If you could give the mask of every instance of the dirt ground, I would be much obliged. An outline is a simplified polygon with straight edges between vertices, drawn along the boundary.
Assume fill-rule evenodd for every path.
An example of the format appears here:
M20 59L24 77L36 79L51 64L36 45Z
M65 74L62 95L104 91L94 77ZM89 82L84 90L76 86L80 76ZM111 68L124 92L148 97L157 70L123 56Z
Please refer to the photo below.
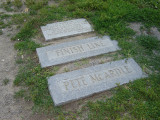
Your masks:
M20 89L12 84L18 71L18 66L15 61L16 61L17 52L16 51L14 48L14 42L10 40L11 36L14 35L15 35L17 31L16 30L14 26L11 28L9 28L3 29L3 35L0 36L0 120L48 120L48 116L37 114L33 114L32 108L33 104L30 102L26 102L25 100L21 99L15 99L14 97L14 93ZM6 79L10 80L9 81L7 85L4 84L4 80ZM8 36L9 34L10 36Z
M14 92L18 90L18 88L14 87L13 84L13 80L15 79L15 75L17 74L18 67L15 63L16 56L17 54L15 50L14 49L14 44L15 43L11 42L10 37L7 36L9 33L14 34L13 31L15 31L11 28L6 28L8 29L3 29L3 35L0 36L0 120L21 120L21 119L30 117L32 115L32 111L31 110L32 106L30 103L28 104L25 102L21 100L15 100L13 96L14 96ZM6 85L5 86L3 81L6 79L10 80L8 81L10 82Z
M14 98L14 93L20 89L12 84L18 71L18 66L15 61L16 61L17 52L16 51L14 48L14 42L10 40L12 36L16 34L17 31L15 26L10 27L12 28L8 28L2 29L3 33L4 34L0 35L0 120L48 120L47 117L47 116L37 114L33 114L32 108L33 104L34 103L29 102L25 102L27 101L21 99L19 100ZM2 12L6 14L16 14L12 12L7 12L4 10L0 8L0 12ZM6 81L4 80L10 81L5 85L4 81ZM0 5L3 1L4 3L4 0L0 0Z

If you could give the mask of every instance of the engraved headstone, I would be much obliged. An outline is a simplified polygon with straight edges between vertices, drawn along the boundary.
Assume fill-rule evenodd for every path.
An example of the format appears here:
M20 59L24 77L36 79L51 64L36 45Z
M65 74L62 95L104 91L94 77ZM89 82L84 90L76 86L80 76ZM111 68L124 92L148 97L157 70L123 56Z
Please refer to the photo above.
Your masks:
M86 19L74 19L76 20L71 20L62 22L58 22L50 24L45 25L47 26L42 26L41 29L45 38L46 42L47 41L54 39L70 36L72 36L80 34L92 32L93 30L91 26L87 21Z
M116 51L120 49L117 44L117 41L112 41L108 36L104 36L103 38L96 37L88 38L86 39L69 42L59 44L55 45L47 46L48 47L37 48L37 53L39 57L40 62L42 67L46 67L54 65L56 65L73 61L81 59L106 53Z
M49 90L55 105L57 106L63 104L91 95L95 93L101 92L112 88L117 86L117 83L121 85L137 79L147 77L147 75L146 74L142 72L142 70L136 62L131 58L130 59L126 59L112 62L94 66L70 72L61 74L58 74L49 78L48 77L48 82Z

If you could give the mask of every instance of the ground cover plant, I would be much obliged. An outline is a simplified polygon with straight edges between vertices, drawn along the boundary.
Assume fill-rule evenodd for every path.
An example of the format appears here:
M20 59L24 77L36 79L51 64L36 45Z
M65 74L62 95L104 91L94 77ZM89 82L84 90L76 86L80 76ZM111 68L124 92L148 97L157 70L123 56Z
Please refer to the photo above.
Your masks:
M160 42L155 37L142 35L135 38L132 36L136 35L134 31L128 27L130 22L141 22L148 31L152 25L160 29L160 0L88 0L72 0L58 1L59 5L48 6L48 0L42 1L26 0L25 4L29 7L29 12L12 16L13 24L20 25L20 32L11 39L19 42L15 43L15 48L19 51L18 55L25 55L26 60L22 64L14 82L15 85L27 86L28 90L22 90L15 96L20 96L26 99L34 102L34 110L53 113L56 119L76 119L77 116L81 118L84 111L88 112L87 118L92 120L117 119L160 119L160 74ZM123 57L121 58L127 58L131 57L135 59L138 64L143 68L144 72L148 73L149 77L144 79L141 79L123 86L119 86L111 91L113 92L113 98L108 98L104 101L90 102L80 111L68 112L64 111L61 107L54 107L54 106L47 87L47 77L55 74L59 67L54 67L43 69L40 66L36 58L35 48L42 46L32 41L32 38L36 36L36 34L40 33L40 26L57 21L69 20L75 18L86 18L93 26L96 32L100 35L109 35L113 39L115 39L119 42L119 46L123 49L117 53Z

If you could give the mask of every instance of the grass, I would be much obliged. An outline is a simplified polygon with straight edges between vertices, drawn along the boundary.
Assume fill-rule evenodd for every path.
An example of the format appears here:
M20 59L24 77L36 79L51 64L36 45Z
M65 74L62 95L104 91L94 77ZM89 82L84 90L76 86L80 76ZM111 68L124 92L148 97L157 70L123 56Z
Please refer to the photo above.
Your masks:
M22 58L18 58L16 61L17 64L21 64L25 62L24 61Z
M8 12L11 12L15 9L11 8L12 6L12 2L9 0L5 2L3 2L0 6L0 7L4 9Z
M14 94L14 98L22 98L26 95L25 94L26 91L22 89L22 90L19 91Z
M38 110L47 111L52 111L55 118L64 119L74 119L78 116L82 116L83 112L88 111L88 119L94 120L115 119L159 119L160 117L159 110L160 112L160 98L159 94L160 90L160 78L159 74L160 70L159 64L160 66L160 47L159 43L156 38L149 36L138 36L134 39L135 32L128 27L128 23L133 22L141 22L145 28L150 29L150 27L155 26L160 30L160 23L159 25L160 17L160 2L157 0L125 0L77 0L68 0L60 2L58 6L48 6L47 4L48 0L43 1L43 2L31 0L26 0L25 4L29 7L29 13L14 15L12 16L13 24L18 24L20 27L21 25L19 33L12 38L12 40L19 40L15 45L15 49L26 54L32 58L24 63L26 64L22 64L14 82L14 85L28 87L28 94L21 97L27 97L34 102L34 109ZM118 52L114 58L117 59L119 54L124 58L131 57L135 59L138 64L142 67L145 72L149 74L149 77L145 79L140 79L128 84L124 86L120 86L114 89L113 90L113 97L104 101L90 102L85 106L86 109L81 111L69 112L64 111L61 107L54 107L51 97L48 90L46 78L50 76L55 74L59 67L54 67L42 69L38 63L37 58L35 58L36 48L42 46L32 41L32 38L36 36L36 34L40 32L40 26L50 23L60 21L68 20L74 18L86 18L93 26L96 32L100 35L109 35L112 39L116 39L119 43L119 46L123 49ZM1 18L10 17L10 16L3 15ZM83 64L88 64L87 60L82 63ZM74 63L78 66L81 65L78 63ZM154 50L157 54L153 53Z
M15 44L14 47L16 50L23 51L27 51L28 50L33 51L37 50L35 49L41 46L40 45L35 43L36 42L30 41L32 40L28 40L26 41L22 41Z
M0 29L5 29L3 28L11 27L12 22L8 19L12 16L11 15L3 14L5 13L0 13Z
M159 23L160 22L156 21L160 19L160 15L159 10L147 7L141 8L135 3L120 0L120 1L115 0L115 1L110 0L106 2L102 1L98 2L98 4L97 5L96 0L73 0L75 1L62 2L59 7L53 6L51 7L45 6L38 10L31 7L31 11L29 12L34 12L36 17L35 19L35 17L28 21L28 23L23 27L19 36L16 36L17 39L19 37L24 39L33 37L34 35L32 31L35 27L37 30L37 26L38 26L42 25L51 21L59 21L66 17L69 18L83 17L89 19L93 24L96 31L101 34L108 34L116 39L128 37L133 35L134 33L132 30L126 27L128 21L129 22L142 22L148 27L155 25L155 26L159 27ZM23 35L22 31L27 32L27 36ZM152 17L147 15L152 14ZM36 3L32 4L36 6ZM101 4L103 8L97 6L101 6ZM26 31L23 30L25 29Z
M160 112L159 114L160 108L160 98L159 94L160 88L160 82L159 80L160 76L158 75L153 75L148 78L141 80L136 80L135 82L131 83L129 83L126 87L120 86L116 88L116 92L112 98L108 99L107 98L105 102L99 101L98 101L95 103L90 102L87 104L87 108L90 110L89 117L90 120L94 120L117 119L153 119L153 118L158 120L160 117Z
M14 0L13 3L13 5L17 7L18 8L22 7L23 4L21 0Z
M138 43L147 49L150 50L158 49L158 48L160 44L158 43L160 43L158 39L155 37L150 36L146 36L142 35L143 36L137 36L136 41L137 39Z
M13 6L19 8L21 8L23 4L22 1L23 0L16 0L10 1L12 0L7 0L1 4L0 7L4 9L8 12L12 12L15 11L15 7L14 9Z
M2 20L7 19L11 17L11 15L4 14L0 14L0 19Z
M70 70L68 68L64 68L64 72L69 72Z

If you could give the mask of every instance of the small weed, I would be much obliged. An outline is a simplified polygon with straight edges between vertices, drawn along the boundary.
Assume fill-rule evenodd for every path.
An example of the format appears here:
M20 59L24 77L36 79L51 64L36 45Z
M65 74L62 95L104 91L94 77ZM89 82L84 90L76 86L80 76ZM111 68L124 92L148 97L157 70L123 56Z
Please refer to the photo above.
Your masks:
M65 73L66 72L69 72L69 69L68 68L64 68Z
M3 33L2 29L1 31L0 29L0 35L4 34Z
M13 2L10 0L6 0L6 4L9 5Z
M23 59L21 58L17 59L16 62L17 64L21 64L24 63Z
M43 7L48 4L48 0L42 0L44 1L38 0L34 1L36 0L26 0L25 4L28 5L26 6L32 10L37 10Z
M78 62L74 63L75 66L80 67L81 66L80 62Z
M104 64L105 62L106 61L102 60L101 59L100 64Z
M23 14L16 14L12 16L12 22L15 24L22 24L26 22L30 19L29 15L25 13L21 13Z
M81 64L84 65L89 64L89 60L87 59L83 59L82 61L81 59Z
M11 33L7 34L8 37L12 36L11 35Z
M9 26L9 24L6 24L2 21L0 21L0 29L5 28Z
M22 89L23 90L20 90L14 94L14 98L22 98L26 95L25 94L26 91Z
M145 48L149 50L157 49L159 46L159 40L157 38L150 36L141 35L141 36L136 37L136 39L140 45L141 45Z
M4 25L4 22L2 21L0 21L0 26Z
M27 101L31 101L32 100L30 96L26 96L23 98Z
M25 3L27 6L31 6L31 5L35 4L35 0L26 0Z
M9 83L9 78L8 80L7 78L3 80L3 84L6 85Z
M146 28L143 26L141 26L140 29L141 32L145 30Z
M1 20L6 19L11 17L11 15L3 14L1 16L0 14L0 18Z
M22 7L23 4L21 0L14 0L13 3L13 5L19 8Z
M53 72L55 72L59 70L59 67L58 66L54 66L53 68Z
M0 25L1 30L3 28L9 27L10 28L11 27L11 23L9 23L5 24L4 22L0 22L1 26Z
M124 40L120 40L119 43L119 45L122 49L123 47L123 50L119 52L122 52L122 54L128 57L132 56L130 55L135 55L136 53L136 51L137 47L136 49L137 45L136 47L135 43L128 41Z

